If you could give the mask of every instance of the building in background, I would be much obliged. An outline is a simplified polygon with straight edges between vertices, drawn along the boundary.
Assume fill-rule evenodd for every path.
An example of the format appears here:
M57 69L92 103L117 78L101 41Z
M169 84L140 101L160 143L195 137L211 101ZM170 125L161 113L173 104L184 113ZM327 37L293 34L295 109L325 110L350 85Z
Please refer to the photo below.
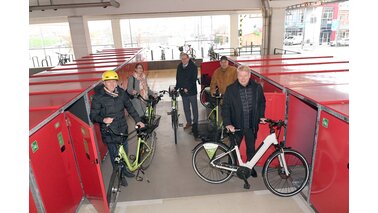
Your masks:
M349 1L344 1L346 2L330 3L310 2L288 7L286 11L285 22L285 38L292 37L296 37L300 36L302 39L302 45L331 45L338 44L349 45L348 41L349 37Z

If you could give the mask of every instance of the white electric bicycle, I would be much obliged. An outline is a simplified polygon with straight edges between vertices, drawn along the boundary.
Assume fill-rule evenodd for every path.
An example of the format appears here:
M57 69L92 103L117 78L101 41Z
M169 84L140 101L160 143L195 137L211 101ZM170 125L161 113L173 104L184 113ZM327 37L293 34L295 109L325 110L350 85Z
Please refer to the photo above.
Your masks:
M207 182L215 184L223 183L232 178L235 173L240 178L244 180L244 188L249 189L250 187L247 179L251 174L251 170L272 144L276 149L268 158L263 166L262 175L265 185L273 194L284 197L292 196L300 192L306 185L309 179L309 168L306 160L303 155L289 147L285 147L285 141L278 142L279 135L281 131L281 127L286 127L285 121L275 121L266 119L270 129L270 133L258 148L253 158L249 161L245 163L242 161L239 149L234 140L233 134L229 132L231 144L230 147L220 142L206 142L198 144L193 150L192 161L192 165L196 174L202 179Z

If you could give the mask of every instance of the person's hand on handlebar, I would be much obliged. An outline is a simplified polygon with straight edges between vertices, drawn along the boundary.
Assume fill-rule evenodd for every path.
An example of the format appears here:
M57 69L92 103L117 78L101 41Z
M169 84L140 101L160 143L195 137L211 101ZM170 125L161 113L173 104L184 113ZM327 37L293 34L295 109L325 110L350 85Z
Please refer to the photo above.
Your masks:
M188 93L188 89L185 88L183 89L184 93Z
M132 90L132 95L136 95L137 93L137 91L136 90Z
M266 119L268 118L260 118L260 123L262 124L266 124Z
M146 125L142 122L137 122L136 125L139 126L141 127L139 128L144 128L145 126Z
M235 131L235 127L232 125L227 125L226 128L229 132L234 133Z

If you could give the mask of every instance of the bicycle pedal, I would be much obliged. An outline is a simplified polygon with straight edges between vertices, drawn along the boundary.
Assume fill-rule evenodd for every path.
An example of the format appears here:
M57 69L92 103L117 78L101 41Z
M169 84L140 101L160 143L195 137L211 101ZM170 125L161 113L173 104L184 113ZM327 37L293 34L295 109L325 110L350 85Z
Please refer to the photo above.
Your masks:
M136 159L135 155L130 155L129 158L132 162L133 161Z
M179 127L183 127L183 123L179 123L178 125Z

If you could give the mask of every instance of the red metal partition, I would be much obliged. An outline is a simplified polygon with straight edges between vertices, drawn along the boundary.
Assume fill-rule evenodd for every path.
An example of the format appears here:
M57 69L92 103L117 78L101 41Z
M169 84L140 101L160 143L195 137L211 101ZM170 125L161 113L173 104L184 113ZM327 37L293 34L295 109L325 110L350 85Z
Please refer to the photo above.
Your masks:
M315 158L313 173L313 179L311 189L311 194L310 198L311 202L318 211L322 213L348 212L349 202L349 124L323 111L320 113L320 123ZM332 198L332 202L330 202L330 198Z
M99 159L97 152L94 136L92 129L89 125L78 118L70 112L65 112L66 116L69 121L69 130L75 150L75 153L79 168L82 182L85 194L87 198L94 206L98 212L110 212L107 204L105 188L103 182Z
M73 152L72 143L71 143L65 119L63 114L61 114L49 122L42 128L29 137L29 157L31 166L40 194L43 203L45 208L46 212L74 212L79 205L83 194Z

